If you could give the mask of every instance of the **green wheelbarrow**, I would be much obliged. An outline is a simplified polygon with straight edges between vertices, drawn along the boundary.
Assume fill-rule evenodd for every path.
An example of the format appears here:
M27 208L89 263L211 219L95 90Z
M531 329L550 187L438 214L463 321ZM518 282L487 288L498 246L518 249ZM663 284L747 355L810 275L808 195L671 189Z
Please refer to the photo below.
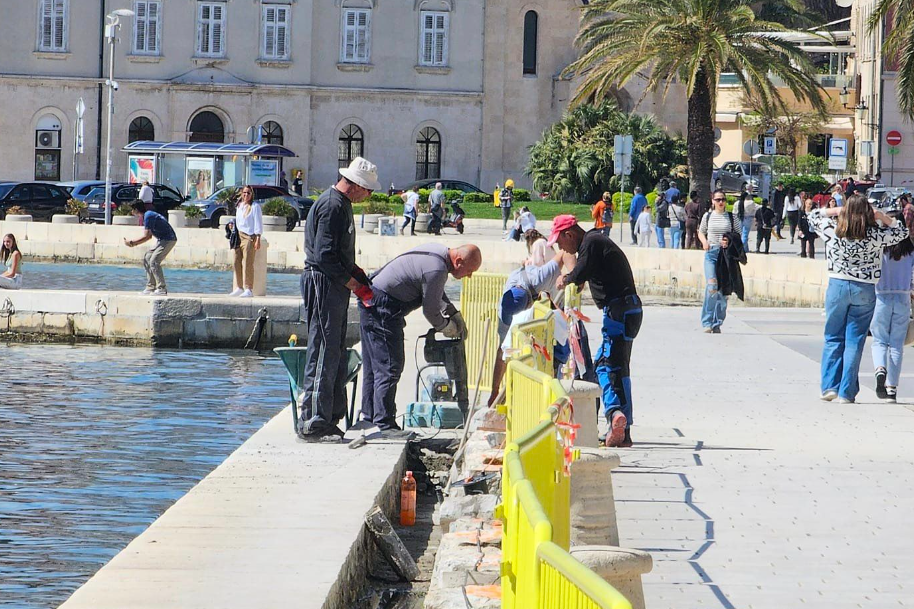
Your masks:
M305 372L308 356L308 347L278 347L273 350L278 356L284 365L288 374L293 417L293 428L297 431L299 415L298 410L299 401L303 392L302 388L305 380ZM346 353L347 360L346 377L345 383L352 383L350 406L346 415L346 422L347 428L353 425L355 414L355 405L358 383L358 374L361 368L362 360L359 352L349 348Z

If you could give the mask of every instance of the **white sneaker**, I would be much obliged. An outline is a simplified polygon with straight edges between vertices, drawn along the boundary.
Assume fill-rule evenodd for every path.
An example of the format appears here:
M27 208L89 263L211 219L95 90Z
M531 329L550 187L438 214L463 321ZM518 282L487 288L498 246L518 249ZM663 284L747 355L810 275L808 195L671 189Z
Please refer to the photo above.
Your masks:
M154 290L149 288L147 288L140 292L141 295L152 295L154 292Z
M247 289L245 289L240 295L241 298L249 298L253 297L253 294L251 290Z
M168 294L167 290L165 289L157 289L151 294L158 296L163 296Z
M237 288L227 295L230 297L237 297L242 295L244 291L242 288Z
M836 390L827 390L821 394L820 399L824 401L831 401L838 397Z

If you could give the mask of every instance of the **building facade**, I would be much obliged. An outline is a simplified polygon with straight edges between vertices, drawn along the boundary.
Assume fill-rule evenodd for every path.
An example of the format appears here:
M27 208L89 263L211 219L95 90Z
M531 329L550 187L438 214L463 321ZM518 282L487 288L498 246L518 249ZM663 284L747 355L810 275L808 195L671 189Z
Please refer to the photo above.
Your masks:
M121 148L135 140L248 142L255 127L264 141L283 144L298 155L284 162L284 170L302 169L309 187L322 188L335 181L337 169L359 154L378 164L382 183L400 185L416 179L442 177L467 181L488 190L510 177L523 184L527 149L566 107L572 85L558 75L574 56L572 42L577 30L580 0L77 0L3 0L0 9L0 180L62 180L104 177L108 53L104 38L105 15L124 8L136 14L122 17L114 56L115 112L112 124L112 176L125 180L128 158ZM74 155L78 99L84 100L83 154Z

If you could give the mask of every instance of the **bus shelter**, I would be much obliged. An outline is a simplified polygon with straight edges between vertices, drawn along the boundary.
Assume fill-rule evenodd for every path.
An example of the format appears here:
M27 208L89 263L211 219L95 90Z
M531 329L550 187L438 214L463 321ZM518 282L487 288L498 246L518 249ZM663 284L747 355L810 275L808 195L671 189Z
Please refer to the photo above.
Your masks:
M145 180L170 186L193 200L205 198L221 188L245 184L278 185L283 158L296 156L294 152L280 145L233 143L135 141L122 148L128 155L128 183L138 183Z

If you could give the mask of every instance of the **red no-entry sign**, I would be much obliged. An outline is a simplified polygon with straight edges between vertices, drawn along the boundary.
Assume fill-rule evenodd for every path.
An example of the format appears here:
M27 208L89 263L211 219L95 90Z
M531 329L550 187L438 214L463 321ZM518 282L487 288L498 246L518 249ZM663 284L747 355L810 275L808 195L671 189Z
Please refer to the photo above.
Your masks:
M897 146L901 144L902 140L902 134L896 130L891 130L886 135L886 142L891 146Z

